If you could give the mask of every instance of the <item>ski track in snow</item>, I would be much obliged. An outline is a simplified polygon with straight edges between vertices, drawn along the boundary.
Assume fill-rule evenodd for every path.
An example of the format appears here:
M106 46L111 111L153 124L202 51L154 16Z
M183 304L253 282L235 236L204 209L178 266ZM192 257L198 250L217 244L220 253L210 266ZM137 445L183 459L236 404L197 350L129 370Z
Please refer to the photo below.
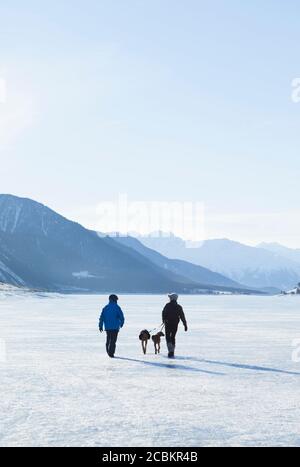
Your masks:
M121 296L120 304L126 314L126 324L119 337L117 353L120 358L109 360L104 351L105 335L98 332L98 319L100 308L107 302L104 296L51 296L43 298L29 294L17 297L13 295L0 297L0 339L6 343L7 362L0 361L1 388L0 409L0 446L261 446L300 446L299 418L300 414L300 363L292 362L293 340L300 337L299 314L299 297L221 297L187 296L181 299L187 315L190 330L186 335L181 327L178 335L177 358L173 361L167 360L165 342L160 356L155 356L151 341L149 355L142 355L138 335L141 329L154 327L159 324L165 296Z

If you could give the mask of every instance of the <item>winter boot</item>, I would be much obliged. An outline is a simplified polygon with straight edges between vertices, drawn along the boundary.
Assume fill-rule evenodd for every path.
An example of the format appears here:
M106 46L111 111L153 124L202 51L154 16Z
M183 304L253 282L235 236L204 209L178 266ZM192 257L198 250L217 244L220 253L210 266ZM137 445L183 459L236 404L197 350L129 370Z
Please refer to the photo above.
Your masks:
M168 342L167 344L168 350L168 358L174 358L175 347L172 343Z

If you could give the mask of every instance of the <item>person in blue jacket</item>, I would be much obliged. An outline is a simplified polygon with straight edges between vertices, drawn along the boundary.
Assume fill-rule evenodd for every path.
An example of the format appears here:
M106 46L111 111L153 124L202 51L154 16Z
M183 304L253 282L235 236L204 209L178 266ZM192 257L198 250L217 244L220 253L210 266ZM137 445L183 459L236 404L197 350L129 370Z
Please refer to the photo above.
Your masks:
M104 307L100 316L99 323L99 329L102 334L103 330L103 324L107 335L106 346L106 350L109 357L114 358L119 330L123 327L125 321L124 316L122 310L118 304L118 299L117 295L113 294L109 296L109 303Z

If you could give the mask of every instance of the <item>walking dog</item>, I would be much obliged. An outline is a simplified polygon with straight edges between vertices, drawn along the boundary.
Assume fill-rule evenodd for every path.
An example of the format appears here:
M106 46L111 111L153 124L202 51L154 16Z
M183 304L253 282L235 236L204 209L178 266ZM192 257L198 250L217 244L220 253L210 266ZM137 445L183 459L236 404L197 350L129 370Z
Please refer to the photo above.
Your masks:
M161 337L164 337L164 333L160 331L156 334L152 336L152 339L154 343L155 353L155 354L159 354L160 353L160 349Z
M139 336L140 341L141 341L143 353L146 354L147 348L148 340L150 340L150 332L149 334L148 330L142 330Z

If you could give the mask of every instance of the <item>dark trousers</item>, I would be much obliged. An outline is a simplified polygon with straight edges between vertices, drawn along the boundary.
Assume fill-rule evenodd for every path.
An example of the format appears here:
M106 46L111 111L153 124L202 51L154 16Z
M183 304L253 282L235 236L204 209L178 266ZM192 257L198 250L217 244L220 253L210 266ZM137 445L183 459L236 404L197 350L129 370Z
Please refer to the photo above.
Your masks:
M106 346L106 350L109 356L114 356L116 348L116 344L118 336L119 331L117 330L108 330L106 331L107 335Z
M167 345L170 344L175 347L176 343L176 336L178 329L178 324L180 323L166 323L165 332L166 339Z

